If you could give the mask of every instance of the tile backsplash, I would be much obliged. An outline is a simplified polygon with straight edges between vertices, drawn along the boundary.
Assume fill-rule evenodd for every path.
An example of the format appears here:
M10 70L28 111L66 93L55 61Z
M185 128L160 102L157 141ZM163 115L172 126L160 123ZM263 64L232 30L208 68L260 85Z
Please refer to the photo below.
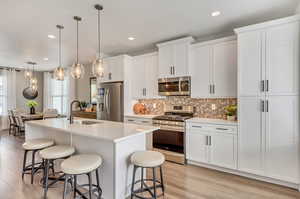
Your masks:
M154 114L156 115L163 114L165 105L177 105L194 106L195 108L195 117L207 118L222 119L226 119L226 117L224 107L228 105L237 104L237 99L235 98L215 98L199 99L187 97L171 96L164 99L140 99L139 102L145 104L149 112L149 114Z

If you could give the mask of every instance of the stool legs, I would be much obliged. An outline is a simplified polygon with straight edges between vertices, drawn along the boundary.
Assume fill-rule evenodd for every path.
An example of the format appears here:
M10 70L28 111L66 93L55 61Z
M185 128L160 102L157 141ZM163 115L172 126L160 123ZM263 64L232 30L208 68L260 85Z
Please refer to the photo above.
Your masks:
M101 199L102 191L100 186L99 173L98 169L96 169L96 175L97 187L100 192L101 190L101 193L98 193L98 199Z
M92 184L91 173L86 174L88 175L89 187L89 198L92 199Z
M35 165L35 155L36 151L33 151L32 154L32 162L31 177L31 184L33 184L34 179Z
M160 166L160 175L162 188L163 196L164 194L164 189L165 191L164 187L163 174L162 170L162 166Z
M65 199L67 194L67 186L69 175L66 174L65 177L64 188L63 195L63 199ZM76 191L76 190L75 189L75 191Z
M46 199L47 197L48 186L49 170L49 160L46 159L44 162L45 162L44 177L44 198Z
M156 199L161 196L164 195L164 187L163 176L162 167L161 165L157 167L149 168L148 169L151 169L152 171L152 179L144 179L144 175L143 177L144 172L143 170L147 168L143 167L139 167L135 165L134 164L133 175L133 176L131 188L131 199L135 198L133 197L135 196L142 199L145 198L136 194L142 193L147 191L151 196L151 198L144 197L146 198L144 199ZM136 172L138 168L141 168L141 172L142 176L141 175L141 180L135 180L136 174ZM157 169L159 168L160 170L160 182L157 178L156 168ZM140 182L142 187L136 190L134 189L135 185L136 184ZM154 186L150 187L144 182L148 182L146 181L150 181L154 184L152 185ZM162 194L157 195L157 189L160 188L162 189ZM145 185L145 189L144 187Z
M26 169L25 171L26 166L27 156L28 150L26 150L24 151L23 164L22 178L23 181L25 173Z

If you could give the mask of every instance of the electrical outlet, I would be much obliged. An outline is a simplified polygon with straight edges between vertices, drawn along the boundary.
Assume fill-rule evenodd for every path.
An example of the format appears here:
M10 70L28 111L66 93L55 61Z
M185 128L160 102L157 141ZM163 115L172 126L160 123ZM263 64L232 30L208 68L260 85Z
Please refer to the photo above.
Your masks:
M215 104L211 104L211 108L212 110L216 110L216 105Z

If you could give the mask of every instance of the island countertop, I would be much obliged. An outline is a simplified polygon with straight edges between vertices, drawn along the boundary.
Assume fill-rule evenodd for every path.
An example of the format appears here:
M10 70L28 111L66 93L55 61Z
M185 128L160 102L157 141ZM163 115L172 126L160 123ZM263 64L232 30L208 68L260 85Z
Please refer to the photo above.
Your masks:
M118 142L126 139L130 137L136 136L142 133L146 134L154 131L158 129L158 127L141 125L116 122L100 120L96 120L88 119L90 121L97 122L96 124L92 124L86 125L81 124L82 121L88 120L83 118L78 118L74 119L74 123L70 125L68 120L64 118L54 118L56 119L39 120L35 120L27 122L26 121L26 125L34 125L43 127L48 128L56 129L64 132L76 135L85 136L114 142Z

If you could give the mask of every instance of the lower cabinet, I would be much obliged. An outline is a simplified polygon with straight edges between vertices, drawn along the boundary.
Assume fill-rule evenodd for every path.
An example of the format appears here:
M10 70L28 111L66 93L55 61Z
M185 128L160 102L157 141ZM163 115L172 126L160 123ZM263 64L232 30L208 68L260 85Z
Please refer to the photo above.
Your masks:
M186 157L188 161L192 161L196 162L209 164L221 167L233 169L237 169L237 127L235 126L214 125L195 123L187 123L186 134Z
M146 118L130 116L125 116L124 119L124 123L128 123L144 125L152 125L152 119L150 118ZM153 138L152 133L148 133L146 136L147 151L148 150L152 150L153 148L153 140L152 140Z

